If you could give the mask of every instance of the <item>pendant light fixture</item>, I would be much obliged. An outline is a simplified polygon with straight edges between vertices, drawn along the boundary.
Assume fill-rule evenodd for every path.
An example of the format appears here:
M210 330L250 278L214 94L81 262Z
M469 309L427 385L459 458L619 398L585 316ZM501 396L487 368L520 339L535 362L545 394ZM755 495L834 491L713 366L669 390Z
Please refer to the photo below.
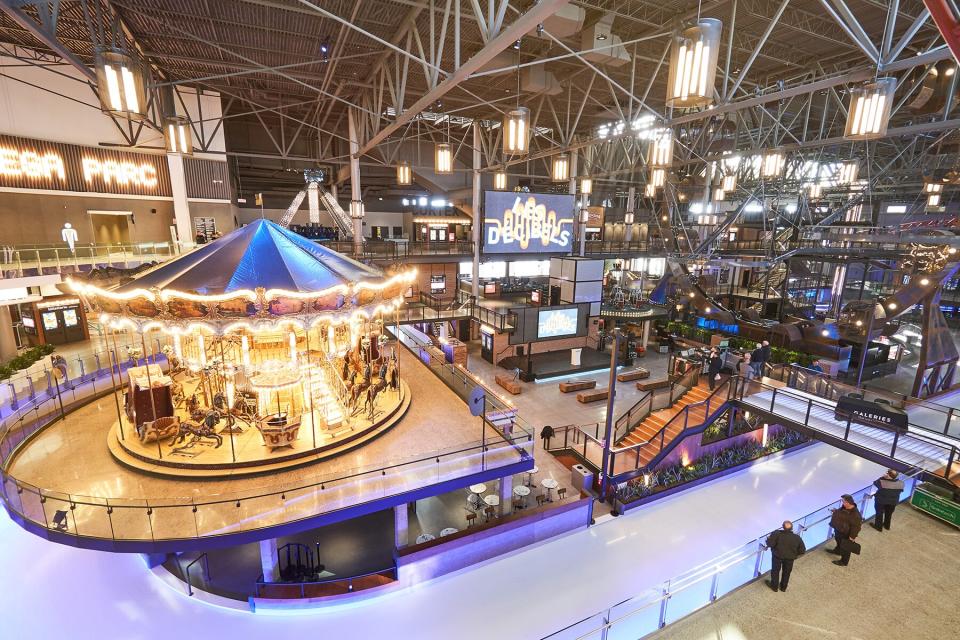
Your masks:
M852 160L843 162L840 168L838 183L842 185L852 185L858 179L859 163Z
M672 162L673 140L673 133L671 129L667 128L662 128L655 131L652 137L648 151L648 165L652 167L668 167Z
M652 198L656 197L656 186L652 183L648 183L645 187L645 197Z
M943 184L937 183L925 183L924 187L924 191L927 195L927 207L931 208L940 206L941 196L943 188Z
M181 116L169 116L164 119L164 134L167 152L172 154L187 155L192 155L193 151L191 129L189 120Z
M722 22L712 18L698 20L697 24L683 31L673 42L667 89L666 105L673 108L690 108L708 105L713 99Z
M652 171L650 184L651 184L656 188L663 188L665 184L665 170L661 168L657 168Z
M452 174L453 169L452 146L448 143L438 143L435 147L435 173L442 175Z
M102 110L116 116L142 119L147 114L146 84L142 67L129 55L116 51L98 51L95 57L95 65L97 81L97 90Z
M500 191L506 190L507 186L507 175L504 171L499 171L494 174L494 189Z
M506 114L503 123L503 137L504 153L514 155L524 155L528 152L529 132L529 125L530 111L525 107L517 107Z
M412 184L412 170L408 161L405 160L398 162L396 169L397 173L397 184L401 186L408 186Z
M867 139L879 137L885 135L889 121L893 97L896 87L896 77L883 77L850 90L851 97L844 137L848 139Z
M590 195L592 192L592 179L588 177L581 177L580 188L581 194L586 195Z
M764 153L761 164L761 177L767 179L780 177L785 167L785 156L779 149L773 149Z
M569 180L570 164L569 155L565 153L555 155L553 158L551 176L553 182L565 182Z
M806 187L807 194L809 199L814 200L820 199L822 195L822 185L818 183L808 183Z
M726 192L730 192L736 190L737 184L737 178L736 174L730 174L724 176L722 182L722 189Z
M714 199L713 197L714 202L720 202L725 201L725 190L721 188L716 188L714 191Z

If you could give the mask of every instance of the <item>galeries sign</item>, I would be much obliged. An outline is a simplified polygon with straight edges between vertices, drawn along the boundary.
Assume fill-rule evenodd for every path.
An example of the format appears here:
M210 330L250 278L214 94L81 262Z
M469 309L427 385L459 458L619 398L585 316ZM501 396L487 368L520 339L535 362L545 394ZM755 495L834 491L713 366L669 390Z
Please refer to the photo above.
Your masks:
M161 196L171 196L169 173L164 156L148 155L19 138L10 136L0 136L0 187L6 187L98 193Z

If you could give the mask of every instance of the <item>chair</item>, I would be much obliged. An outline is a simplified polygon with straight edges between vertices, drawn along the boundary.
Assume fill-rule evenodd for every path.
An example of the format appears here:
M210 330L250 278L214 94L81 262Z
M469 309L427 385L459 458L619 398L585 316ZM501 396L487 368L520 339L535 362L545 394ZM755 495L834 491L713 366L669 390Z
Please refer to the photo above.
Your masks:
M475 521L477 517L476 513L469 512L471 513L467 513L466 518L467 526L468 528L475 524Z
M542 494L538 494L536 497L538 507L541 507L546 501L546 497Z
M513 498L512 505L514 509L522 509L523 507L523 502L521 497L517 496Z
M484 509L486 520L488 523L491 519L496 517L496 510L493 506L489 506Z
M558 499L561 501L563 500L567 491L568 490L564 487L560 487L557 491L558 495Z

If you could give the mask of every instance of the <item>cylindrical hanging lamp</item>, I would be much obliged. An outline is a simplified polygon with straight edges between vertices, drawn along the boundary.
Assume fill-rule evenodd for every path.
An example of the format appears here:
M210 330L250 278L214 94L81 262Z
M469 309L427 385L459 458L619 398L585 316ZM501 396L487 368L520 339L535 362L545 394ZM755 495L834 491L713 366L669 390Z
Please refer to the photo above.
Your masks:
M403 160L403 161L398 162L396 169L397 173L397 184L403 186L408 186L412 184L412 170L408 161Z
M503 122L503 145L505 153L515 155L522 155L528 152L530 110L524 107L518 107L505 114Z
M494 189L497 190L502 191L506 190L507 186L507 175L504 171L499 171L494 174Z
M895 77L884 77L872 82L866 83L851 90L851 97L844 137L848 139L869 139L883 136L886 132L897 82Z
M95 57L95 68L97 80L97 90L102 110L116 116L142 119L147 114L146 85L143 68L129 55L116 51L98 51Z
M569 159L569 155L565 153L555 155L553 158L551 177L553 182L565 182L569 180L570 163Z
M648 165L654 167L668 167L672 162L673 140L673 133L671 129L667 128L662 128L654 132L648 150Z
M580 188L581 194L586 195L590 195L592 192L592 179L588 177L582 177L580 183Z
M164 134L167 151L172 154L189 155L193 154L191 128L190 123L187 118L180 116L169 116L164 119Z
M780 177L785 166L785 156L782 151L776 149L765 152L762 158L761 169L761 178L775 178Z
M666 105L675 108L690 108L703 106L710 103L714 96L719 46L722 28L721 20L706 18L700 20L697 24L685 30L674 39L667 86Z
M451 174L453 170L452 146L448 143L438 143L435 148L435 173L440 174Z

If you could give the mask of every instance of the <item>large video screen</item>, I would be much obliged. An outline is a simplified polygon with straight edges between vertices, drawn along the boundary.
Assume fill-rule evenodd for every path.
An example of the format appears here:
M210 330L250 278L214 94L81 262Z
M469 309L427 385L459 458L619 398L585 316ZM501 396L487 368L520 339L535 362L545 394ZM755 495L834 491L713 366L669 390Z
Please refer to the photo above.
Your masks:
M538 317L538 330L537 335L539 339L551 338L575 335L578 331L578 308L560 309L540 310Z
M485 193L484 228L484 253L565 253L570 251L573 245L574 213L574 196L565 194L540 194L511 192L489 191Z

